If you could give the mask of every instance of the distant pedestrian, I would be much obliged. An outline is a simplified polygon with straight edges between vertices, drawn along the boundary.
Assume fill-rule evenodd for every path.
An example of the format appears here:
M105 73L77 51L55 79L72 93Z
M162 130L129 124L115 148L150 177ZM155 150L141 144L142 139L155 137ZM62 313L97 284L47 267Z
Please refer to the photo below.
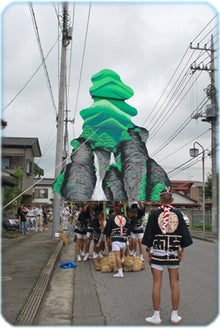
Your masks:
M20 230L21 234L25 235L28 234L27 221L26 215L27 211L25 205L20 205L17 211L17 217L20 223Z
M43 227L44 231L48 231L48 211L47 207L44 206L43 209Z
M41 207L40 206L39 204L35 209L36 221L35 232L38 232L38 228L41 233L43 230L43 211Z
M120 207L116 207L115 210L115 214L111 215L108 220L105 230L106 236L111 238L112 244L112 250L115 254L116 264L118 269L118 273L114 274L113 277L116 278L122 278L124 277L122 265L122 260L126 247L128 235L130 234L129 227L129 223L127 218L122 213Z
M147 259L151 265L151 268L153 276L153 285L152 296L154 311L153 316L145 318L145 321L151 324L161 324L160 311L160 296L162 284L162 276L165 265L168 268L171 292L172 310L170 320L172 324L178 324L182 319L178 314L178 309L180 297L179 284L178 286L179 272L179 264L183 258L184 248L189 246L193 243L189 232L184 220L181 212L170 205L173 201L172 194L166 190L160 193L160 203L162 205L158 209L151 212L149 218L143 238L142 243L147 246Z
M67 206L63 208L61 212L62 224L63 230L67 231L68 229L68 222L70 215L69 207Z
M27 218L29 222L29 226L30 230L35 230L36 218L34 212L34 208L33 208L30 206L28 206Z

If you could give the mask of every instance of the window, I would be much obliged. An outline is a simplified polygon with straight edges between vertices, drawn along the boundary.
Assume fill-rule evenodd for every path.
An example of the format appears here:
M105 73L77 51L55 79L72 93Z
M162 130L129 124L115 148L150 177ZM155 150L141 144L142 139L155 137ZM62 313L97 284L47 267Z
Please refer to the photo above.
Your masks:
M48 189L35 189L34 192L34 198L37 199L41 198L42 199L48 198Z
M2 157L2 168L5 169L9 169L10 167L10 157Z
M30 160L26 160L26 173L27 175L31 175L32 173L32 161Z

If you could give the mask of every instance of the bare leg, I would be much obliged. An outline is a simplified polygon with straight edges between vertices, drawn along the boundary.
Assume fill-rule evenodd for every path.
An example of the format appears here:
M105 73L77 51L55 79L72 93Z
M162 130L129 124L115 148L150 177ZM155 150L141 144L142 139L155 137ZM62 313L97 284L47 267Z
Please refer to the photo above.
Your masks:
M122 268L121 257L121 250L117 251L115 251L115 255L116 263L118 269Z
M170 269L168 270L169 272L170 285L171 291L171 298L173 309L174 310L178 310L180 297L180 293L179 289L178 278L179 273L178 272L178 268L174 269Z
M153 285L152 296L154 312L152 317L147 317L146 316L145 321L151 324L159 324L161 323L160 312L160 295L162 283L162 277L163 271L152 268L153 278Z
M114 274L113 277L119 278L123 278L124 276L123 274L122 263L121 261L124 253L124 249L120 249L122 250L116 250L115 253L116 264L118 269L118 273Z
M161 271L156 269L152 269L153 275L153 287L152 294L153 306L155 311L159 311L160 307L160 295L162 283L162 277L163 271Z

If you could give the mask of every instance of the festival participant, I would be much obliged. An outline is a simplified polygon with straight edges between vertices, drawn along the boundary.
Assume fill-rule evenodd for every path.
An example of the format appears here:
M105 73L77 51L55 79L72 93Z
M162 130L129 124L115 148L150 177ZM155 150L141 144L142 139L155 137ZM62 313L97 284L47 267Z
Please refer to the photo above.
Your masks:
M84 257L83 260L84 261L86 261L88 259L89 255L90 245L93 238L92 232L93 234L92 219L93 214L92 203L88 201L86 210L84 214L86 221L86 227L87 225L86 232L86 236L83 253L82 253Z
M111 208L110 207L109 212L106 217L106 225L105 225L103 233L105 237L105 241L107 245L108 253L112 252L112 242L110 236L108 236L107 237L106 232L108 225L109 217L111 217L111 215L115 214L115 208Z
M96 211L92 221L93 230L94 250L93 254L93 258L98 258L96 257L103 258L102 249L102 243L104 239L104 233L103 235L104 229L104 222L103 218L102 211Z
M77 257L77 261L81 261L83 259L80 257L85 255L85 254L82 250L84 249L85 241L85 240L87 236L87 225L88 207L88 203L83 206L79 208L79 212L78 221L75 227L76 237L77 235L76 244L76 249Z
M121 209L117 206L115 209L115 214L109 217L106 227L105 232L107 237L110 236L112 241L112 250L115 254L116 264L118 269L118 273L114 274L113 277L116 278L123 278L124 276L122 266L122 256L123 258L125 247L126 249L127 238L130 233L128 219L121 213Z
M144 229L143 225L142 218L145 212L145 207L143 206L145 205L133 203L135 204L132 204L130 212L131 212L130 225L131 236L131 240L132 250L130 251L130 255L136 256L137 254L137 244L139 248L139 254L142 261L144 261L143 254L143 249L142 240L144 233Z
M146 317L145 321L151 324L161 324L160 311L160 297L162 282L162 277L164 266L168 268L171 292L172 310L170 319L172 324L177 324L183 319L178 315L178 311L180 296L178 281L179 273L179 264L183 258L184 248L189 246L193 243L191 237L182 215L180 211L175 209L171 204L173 202L172 193L165 189L160 195L160 202L161 206L158 209L151 212L149 218L143 238L142 243L147 246L147 259L151 265L153 277L153 285L152 296L154 312L152 317Z

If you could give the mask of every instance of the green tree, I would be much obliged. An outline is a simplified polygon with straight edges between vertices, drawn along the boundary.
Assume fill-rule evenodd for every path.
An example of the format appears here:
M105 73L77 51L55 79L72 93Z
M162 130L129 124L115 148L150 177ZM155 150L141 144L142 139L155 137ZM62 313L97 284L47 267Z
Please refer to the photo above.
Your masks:
M206 181L205 186L205 195L206 199L211 199L212 197L212 176L210 172L209 174Z
M19 186L24 174L22 169L21 167L17 167L14 172L14 176L16 176L16 185L14 186L4 186L3 189L3 207L9 203L14 199L16 198L16 200L9 205L4 211L4 213L9 214L14 214L14 212L18 206L21 201L23 197L21 196L17 198L16 197L20 195L22 191L21 190Z
M35 163L34 164L34 177L41 178L39 177L44 176L44 170L41 168Z

